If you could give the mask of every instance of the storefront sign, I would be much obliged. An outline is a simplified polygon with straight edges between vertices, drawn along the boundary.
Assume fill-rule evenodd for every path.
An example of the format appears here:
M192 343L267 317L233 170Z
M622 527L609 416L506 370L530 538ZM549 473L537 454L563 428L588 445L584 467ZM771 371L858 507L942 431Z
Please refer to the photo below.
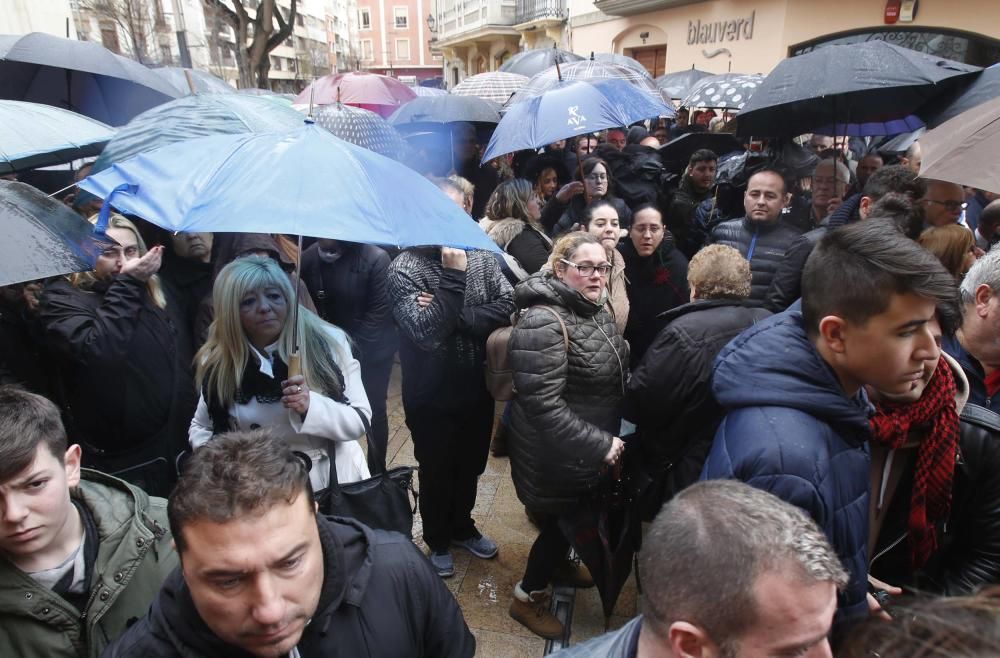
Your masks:
M724 21L703 22L699 20L688 21L688 45L717 43L722 42L752 39L755 19L755 11L751 11L750 17Z

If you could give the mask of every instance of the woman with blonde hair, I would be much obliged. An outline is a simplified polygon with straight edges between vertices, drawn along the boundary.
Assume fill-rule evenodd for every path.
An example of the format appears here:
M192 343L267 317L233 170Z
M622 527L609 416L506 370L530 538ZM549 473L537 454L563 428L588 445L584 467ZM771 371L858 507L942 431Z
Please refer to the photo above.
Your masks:
M123 477L154 495L167 495L174 478L174 458L185 446L184 431L196 399L190 372L191 353L188 340L177 330L183 325L175 305L169 305L157 274L161 264L163 247L154 247L148 251L135 224L118 214L111 215L106 235L112 241L98 257L93 270L52 281L42 294L39 318L45 329L45 342L59 363L60 401L73 440L83 445L84 465Z
M936 256L945 268L960 282L981 254L976 245L974 235L969 229L957 224L952 224L928 228L921 233L918 240L919 244Z
M538 271L545 263L551 250L552 241L545 233L539 221L541 214L541 202L531 183L524 179L516 178L499 183L486 205L486 216L480 223L489 236L509 257L514 259L511 269L522 279Z
M359 362L353 358L347 334L299 304L297 314L292 308L295 298L291 282L277 262L267 256L243 256L221 269L213 290L214 317L207 340L196 356L196 380L201 396L188 433L191 444L195 449L222 432L268 427L293 448L306 454L312 462L310 477L315 493L328 487L332 446L338 482L344 483L369 478L369 471L358 439L364 436L365 426L359 414L371 419L371 410L361 379ZM297 317L301 374L289 376L288 363L296 348L292 320Z

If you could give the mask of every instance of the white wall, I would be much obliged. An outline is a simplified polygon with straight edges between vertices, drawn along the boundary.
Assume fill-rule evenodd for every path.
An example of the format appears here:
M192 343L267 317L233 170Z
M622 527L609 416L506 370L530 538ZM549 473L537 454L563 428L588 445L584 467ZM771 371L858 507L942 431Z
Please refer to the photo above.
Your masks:
M69 19L69 38L77 38L76 31L73 21L69 0L0 0L0 34L20 34L32 32L42 32L63 37L67 37L66 26Z

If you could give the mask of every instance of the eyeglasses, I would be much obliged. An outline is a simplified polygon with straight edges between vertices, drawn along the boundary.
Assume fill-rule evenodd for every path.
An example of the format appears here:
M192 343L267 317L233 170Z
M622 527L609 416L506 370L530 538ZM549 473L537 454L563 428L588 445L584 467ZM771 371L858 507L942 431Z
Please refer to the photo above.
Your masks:
M612 265L607 263L600 265L579 265L568 260L564 259L560 259L561 262L576 269L581 276L587 277L592 276L596 270L600 276L607 276L610 272L612 268Z
M586 179L593 182L603 182L608 180L608 176L605 174L596 174L592 173L585 176Z
M948 211L953 212L967 208L967 203L951 200L945 201L941 201L933 199L923 199L926 202L937 204L945 207Z
M640 235L657 235L663 231L663 226L657 225L652 225L648 226L633 226L633 230Z

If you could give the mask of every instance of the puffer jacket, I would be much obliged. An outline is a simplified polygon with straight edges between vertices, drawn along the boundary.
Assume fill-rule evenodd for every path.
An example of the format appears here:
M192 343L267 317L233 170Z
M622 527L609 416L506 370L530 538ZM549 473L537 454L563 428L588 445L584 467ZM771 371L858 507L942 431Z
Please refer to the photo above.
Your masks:
M522 220L514 218L507 218L489 223L488 227L482 224L486 230L488 236L506 253L517 261L528 274L534 274L545 264L552 249L552 241L540 230Z
M0 648L0 656L20 658L96 657L136 619L143 616L159 590L161 583L178 564L168 527L165 499L149 497L141 490L108 475L84 469L81 484L71 493L91 514L99 539L99 547L91 573L88 603L82 611L0 557Z
M508 443L513 481L519 498L530 509L541 512L558 513L575 504L581 496L598 485L604 458L620 428L620 406L624 391L628 362L628 347L603 305L592 302L548 273L540 273L519 284L515 290L515 303L524 313L513 330L509 343L510 359L517 394L512 403ZM541 305L552 308L565 323L569 339L568 352L559 322L548 310L536 307Z
M709 244L721 244L735 248L750 261L752 277L750 299L757 302L763 302L777 270L784 259L786 251L801 234L799 230L780 220L772 223L751 222L747 217L722 222L713 229L709 240Z
M833 370L823 360L807 336L798 304L753 326L729 343L716 358L713 375L713 394L728 413L716 433L701 479L734 478L767 491L803 509L822 529L849 573L850 581L838 598L838 621L867 616L867 540L869 524L869 415L872 409L862 391L852 399L845 396Z

